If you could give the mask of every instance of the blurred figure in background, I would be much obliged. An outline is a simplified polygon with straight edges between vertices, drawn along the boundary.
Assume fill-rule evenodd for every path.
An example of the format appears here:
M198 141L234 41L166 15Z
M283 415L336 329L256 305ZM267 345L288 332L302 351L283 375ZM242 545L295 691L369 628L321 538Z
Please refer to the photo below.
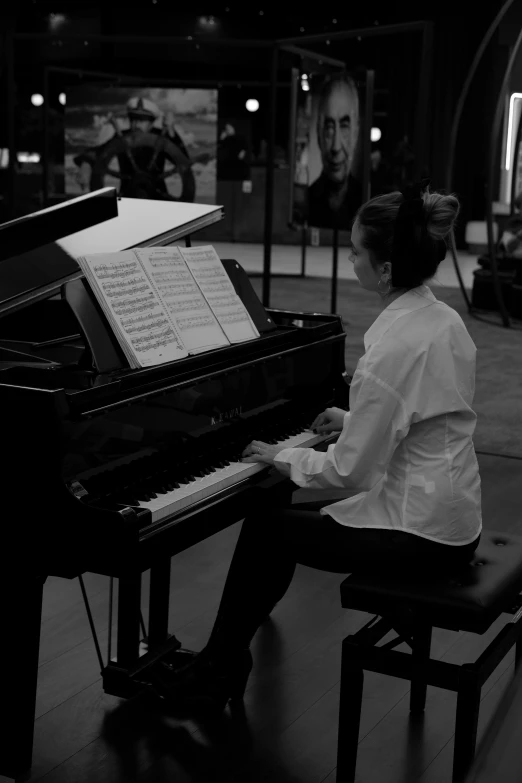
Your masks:
M248 144L246 139L243 135L237 134L234 126L230 123L226 123L219 137L218 149L217 153L218 159L218 176L220 180L244 181L250 179L250 169L248 151Z

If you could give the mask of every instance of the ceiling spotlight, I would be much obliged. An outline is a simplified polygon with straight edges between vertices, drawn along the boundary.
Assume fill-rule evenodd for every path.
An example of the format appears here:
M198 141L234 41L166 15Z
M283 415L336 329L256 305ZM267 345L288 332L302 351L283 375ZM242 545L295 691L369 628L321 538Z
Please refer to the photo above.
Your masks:
M206 29L214 29L217 25L217 21L216 17L212 16L203 16L198 19L200 26Z
M372 142L376 142L380 140L382 135L380 128L376 127L372 127L371 130L371 140Z
M245 105L248 112L254 112L258 111L260 105L258 100L252 98L247 100Z
M62 105L66 105L66 94L63 92L61 92L58 97L59 103Z
M37 93L31 95L31 103L35 106L39 106L43 105L44 101L44 99L43 95Z
M67 20L65 15L60 13L56 14L55 13L51 13L48 20L49 28L52 32L56 32L60 27L62 27Z

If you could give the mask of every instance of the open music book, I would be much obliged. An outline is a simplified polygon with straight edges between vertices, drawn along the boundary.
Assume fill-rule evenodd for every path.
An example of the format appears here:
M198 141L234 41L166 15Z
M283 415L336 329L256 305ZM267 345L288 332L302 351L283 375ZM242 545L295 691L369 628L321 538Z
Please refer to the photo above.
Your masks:
M214 248L210 245L190 248L169 247L139 248L113 253L88 255L76 258L132 368L152 366L216 348L253 339L259 337L259 333L242 301L238 296Z

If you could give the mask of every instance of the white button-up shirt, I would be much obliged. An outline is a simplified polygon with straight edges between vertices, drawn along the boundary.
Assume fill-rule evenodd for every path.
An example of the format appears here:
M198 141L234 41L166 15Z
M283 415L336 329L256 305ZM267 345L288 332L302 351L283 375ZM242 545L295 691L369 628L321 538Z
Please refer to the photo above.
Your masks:
M404 531L450 545L465 545L475 540L481 531L481 485L478 465L472 439L477 417L471 406L474 395L476 348L458 312L436 298L428 286L423 285L400 296L384 309L364 336L365 353L358 363L350 387L350 410L345 416L343 429L336 443L323 452L308 448L283 449L275 458L275 466L302 488L343 488L360 493L324 507L321 511L341 524L352 527L368 527Z

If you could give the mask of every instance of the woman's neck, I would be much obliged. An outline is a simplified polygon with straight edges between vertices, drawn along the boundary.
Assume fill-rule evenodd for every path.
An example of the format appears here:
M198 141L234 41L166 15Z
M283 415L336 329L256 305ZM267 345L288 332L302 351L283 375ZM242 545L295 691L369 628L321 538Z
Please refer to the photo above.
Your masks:
M400 289L393 292L386 296L385 297L381 296L381 302L383 310L387 308L391 303L401 296L406 293L406 289Z

